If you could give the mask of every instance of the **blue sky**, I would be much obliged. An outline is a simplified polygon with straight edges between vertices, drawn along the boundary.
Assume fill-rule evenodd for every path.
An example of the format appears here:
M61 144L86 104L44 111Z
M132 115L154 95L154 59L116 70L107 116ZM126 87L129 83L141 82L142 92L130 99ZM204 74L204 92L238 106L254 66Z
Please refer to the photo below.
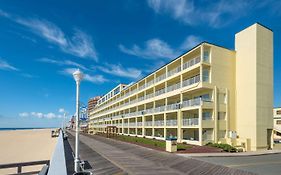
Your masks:
M75 112L75 83L71 74L76 67L80 68L85 74L85 79L81 84L81 101L86 104L89 98L98 95L103 94L114 87L119 83L130 83L149 73L202 41L206 41L226 47L234 50L234 34L258 21L272 29L274 33L274 106L281 106L281 95L279 90L281 86L280 74L281 62L280 44L281 32L281 1L269 0L263 2L258 0L246 1L242 0L232 1L222 0L217 2L201 0L197 1L183 0L155 0L139 1L125 0L121 1L111 0L95 1L85 0L81 1L57 0L40 1L2 0L0 6L0 127L52 127L61 125L63 112L67 111L70 116Z

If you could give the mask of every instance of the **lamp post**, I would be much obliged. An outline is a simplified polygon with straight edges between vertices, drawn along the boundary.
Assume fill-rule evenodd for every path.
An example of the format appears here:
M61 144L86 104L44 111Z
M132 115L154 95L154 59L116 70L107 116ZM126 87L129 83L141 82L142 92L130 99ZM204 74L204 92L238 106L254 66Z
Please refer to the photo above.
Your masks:
M73 74L73 76L76 82L76 132L75 149L75 154L74 167L74 171L77 172L79 171L79 93L80 83L83 78L83 74L78 68Z

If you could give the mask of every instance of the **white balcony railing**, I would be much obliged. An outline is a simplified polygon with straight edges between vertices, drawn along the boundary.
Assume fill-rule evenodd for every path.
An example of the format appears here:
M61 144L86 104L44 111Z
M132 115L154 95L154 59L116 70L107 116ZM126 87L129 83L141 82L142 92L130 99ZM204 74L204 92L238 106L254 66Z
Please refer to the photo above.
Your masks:
M182 121L182 125L185 126L191 126L198 125L199 122L197 121L199 121L198 118L184 118Z
M168 77L169 77L181 71L181 66L179 66L175 68L170 71L168 71Z
M192 99L183 101L182 106L185 107L197 106L201 104L201 98L194 98L196 99Z
M155 120L154 122L154 126L164 126L164 120Z
M183 69L186 69L200 62L200 56L197 57L192 59L188 61L183 64Z
M156 107L154 110L155 113L160 112L166 111L165 110L165 106L158 106L160 107Z
M180 82L173 85L168 86L167 88L167 92L173 91L177 89L181 88L181 83Z
M152 121L146 121L145 124L145 126L152 126Z
M185 80L183 82L183 87L191 85L195 83L198 83L200 80L200 75L197 75L193 77Z
M166 78L166 74L163 74L157 77L156 78L155 82L158 82L165 79Z
M163 89L158 90L155 92L155 96L157 96L165 93L165 88L161 88Z
M171 119L173 120L166 120L166 126L177 126L177 120L175 119Z
M178 103L173 103L175 104L170 104L166 106L166 110L176 110L180 108L180 104Z

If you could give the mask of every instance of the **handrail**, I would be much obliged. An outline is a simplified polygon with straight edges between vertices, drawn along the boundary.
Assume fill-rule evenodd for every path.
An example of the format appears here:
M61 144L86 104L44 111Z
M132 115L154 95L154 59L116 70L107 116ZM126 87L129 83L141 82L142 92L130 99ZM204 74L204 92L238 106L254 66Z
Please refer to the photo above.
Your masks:
M65 156L64 144L63 139L63 134L61 130L59 135L55 149L50 162L50 166L49 168L48 175L67 175L66 165Z
M17 166L17 174L22 174L22 167L27 166L41 165L44 164L49 165L49 162L51 161L47 160L43 160L39 161L35 161L27 162L14 163L4 164L0 164L0 169L12 168L16 168ZM30 172L28 172L26 173L33 174L37 174L41 171L34 171Z

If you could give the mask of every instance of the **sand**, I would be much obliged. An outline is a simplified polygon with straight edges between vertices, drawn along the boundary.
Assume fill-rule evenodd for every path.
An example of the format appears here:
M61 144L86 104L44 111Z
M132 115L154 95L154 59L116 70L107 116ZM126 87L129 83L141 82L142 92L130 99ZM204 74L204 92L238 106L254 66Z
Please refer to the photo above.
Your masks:
M52 156L55 146L57 142L57 137L53 138L51 136L51 129L34 129L32 130L20 130L4 131L0 131L0 164L17 163L21 162L25 162L45 160L50 160ZM16 172L16 168L12 169L0 169L0 174L6 174L12 172ZM23 169L33 170L37 170L42 168L42 166L35 166L33 167L24 167Z

